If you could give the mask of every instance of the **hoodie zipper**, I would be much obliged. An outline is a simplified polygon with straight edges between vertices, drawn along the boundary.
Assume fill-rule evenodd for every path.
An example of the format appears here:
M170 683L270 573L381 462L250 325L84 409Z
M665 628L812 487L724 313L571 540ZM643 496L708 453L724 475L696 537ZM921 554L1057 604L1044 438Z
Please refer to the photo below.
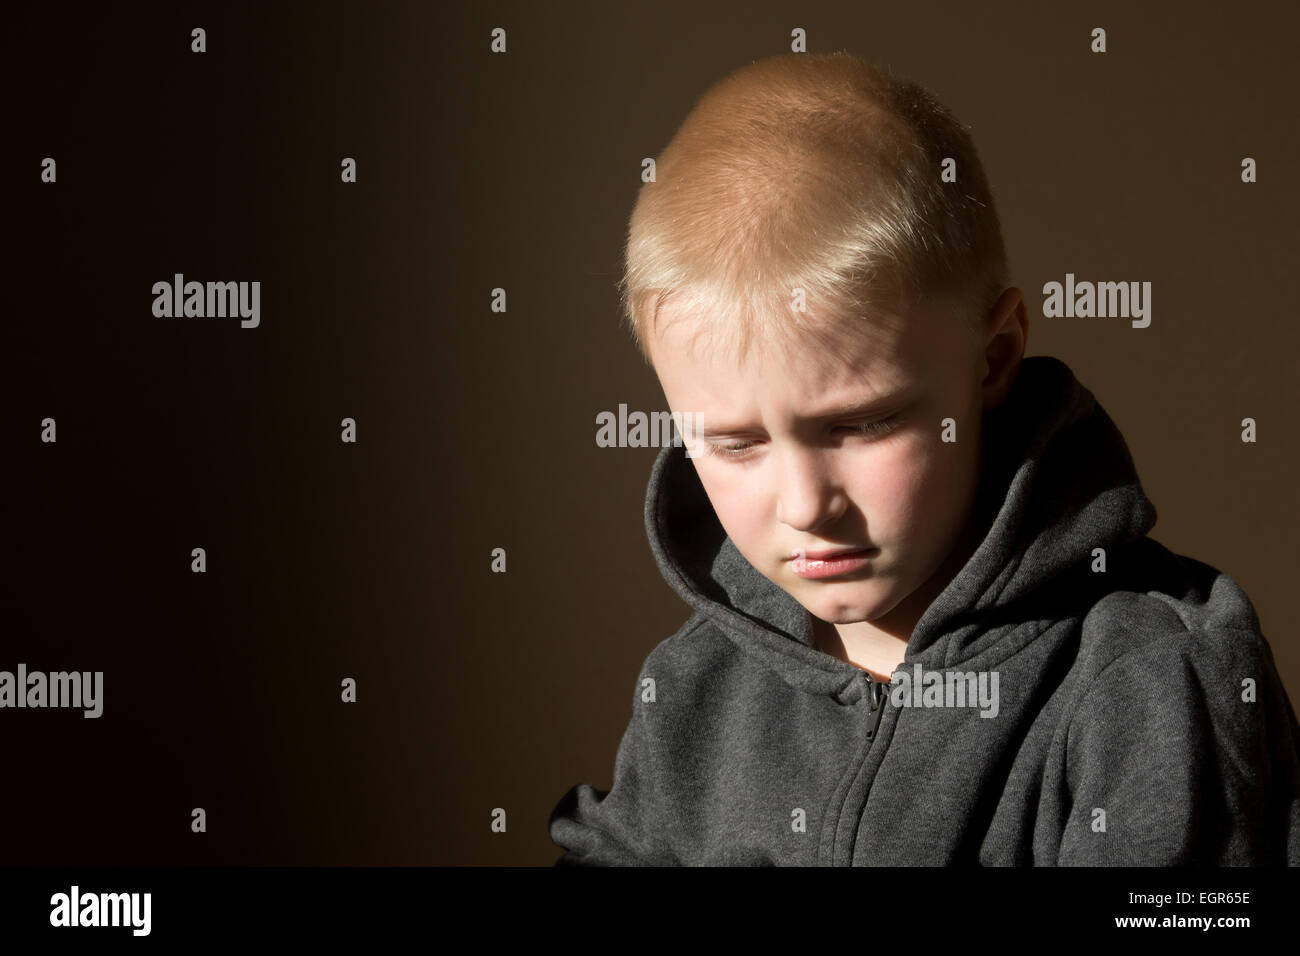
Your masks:
M867 746L860 754L861 759L848 768L846 782L861 771L861 767L869 757L869 752L875 744L875 738L878 733L887 697L887 685L874 679L863 670L862 676L866 683L865 691L868 707L866 733ZM824 859L827 865L834 865L843 853L847 853L844 864L851 862L852 854L852 842L846 850L841 850L838 845L841 841L833 837ZM841 804L838 815L826 822L834 833L847 810L845 805ZM815 863L819 862L822 858L819 854L813 858ZM861 806L856 812L861 814Z
M883 713L887 690L886 685L873 679L867 674L869 705L867 739L873 741L879 727Z

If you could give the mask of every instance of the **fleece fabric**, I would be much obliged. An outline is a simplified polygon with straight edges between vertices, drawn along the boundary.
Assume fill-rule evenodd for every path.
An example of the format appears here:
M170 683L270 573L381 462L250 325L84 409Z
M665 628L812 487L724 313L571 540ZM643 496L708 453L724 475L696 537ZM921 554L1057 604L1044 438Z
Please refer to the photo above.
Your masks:
M864 671L814 648L810 613L746 562L723 531L682 446L665 447L655 461L646 498L646 529L665 581L694 611L680 629L648 653L633 690L631 719L617 749L610 790L579 783L561 798L549 818L550 838L565 851L556 865L1300 865L1300 729L1251 602L1235 582L1209 564L1172 553L1147 535L1157 518L1116 424L1064 363L1051 357L1025 358L1003 405L984 414L981 481L975 512L982 536L973 555L919 619L892 684L875 683ZM927 706L917 687L931 670L969 689L964 706ZM997 692L997 707L971 705L980 674ZM960 702L931 685L933 702Z

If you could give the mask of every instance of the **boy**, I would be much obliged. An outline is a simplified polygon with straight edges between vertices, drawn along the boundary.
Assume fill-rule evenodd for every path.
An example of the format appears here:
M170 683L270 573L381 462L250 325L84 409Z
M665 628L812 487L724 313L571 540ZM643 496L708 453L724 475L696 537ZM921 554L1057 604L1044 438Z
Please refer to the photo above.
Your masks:
M1216 568L1170 552L1146 535L1157 519L1115 424L1061 361L1024 355L1029 319L1020 291L1009 287L998 218L979 159L965 131L926 91L846 54L774 56L733 73L703 96L663 154L630 219L624 309L674 413L694 425L656 459L645 504L649 542L664 577L695 613L645 659L608 792L579 784L558 802L549 825L565 864L771 865L1300 863L1300 729L1247 595Z

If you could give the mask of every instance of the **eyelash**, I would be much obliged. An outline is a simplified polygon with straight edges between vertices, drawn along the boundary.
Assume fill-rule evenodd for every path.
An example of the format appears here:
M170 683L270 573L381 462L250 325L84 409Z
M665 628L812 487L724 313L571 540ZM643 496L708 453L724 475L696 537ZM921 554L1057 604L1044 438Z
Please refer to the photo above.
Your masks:
M705 441L706 454L726 460L738 461L746 458L754 442L744 442L733 445L719 445ZM893 430L897 423L897 416L886 419L853 426L843 426L850 431L864 437L870 437L886 433Z

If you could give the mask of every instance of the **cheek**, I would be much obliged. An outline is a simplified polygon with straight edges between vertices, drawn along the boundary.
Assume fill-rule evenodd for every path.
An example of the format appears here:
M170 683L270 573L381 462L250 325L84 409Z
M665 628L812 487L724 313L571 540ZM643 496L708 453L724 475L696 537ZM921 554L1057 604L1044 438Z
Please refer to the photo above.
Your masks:
M884 519L890 516L903 515L912 510L912 504L926 489L928 480L926 474L927 461L925 451L915 446L898 443L891 446L879 446L862 455L859 465L854 467L854 481L850 488L854 499L868 516Z
M914 441L879 447L864 461L860 477L853 486L854 499L872 524L883 533L892 531L906 537L912 528L931 526L936 518L951 507L952 485L959 477L958 463L948 454L946 448Z
M727 467L726 463L719 464L707 462L697 465L697 474L723 529L741 551L745 552L749 542L757 541L766 526L766 507L763 501L759 483L740 474L743 469Z

